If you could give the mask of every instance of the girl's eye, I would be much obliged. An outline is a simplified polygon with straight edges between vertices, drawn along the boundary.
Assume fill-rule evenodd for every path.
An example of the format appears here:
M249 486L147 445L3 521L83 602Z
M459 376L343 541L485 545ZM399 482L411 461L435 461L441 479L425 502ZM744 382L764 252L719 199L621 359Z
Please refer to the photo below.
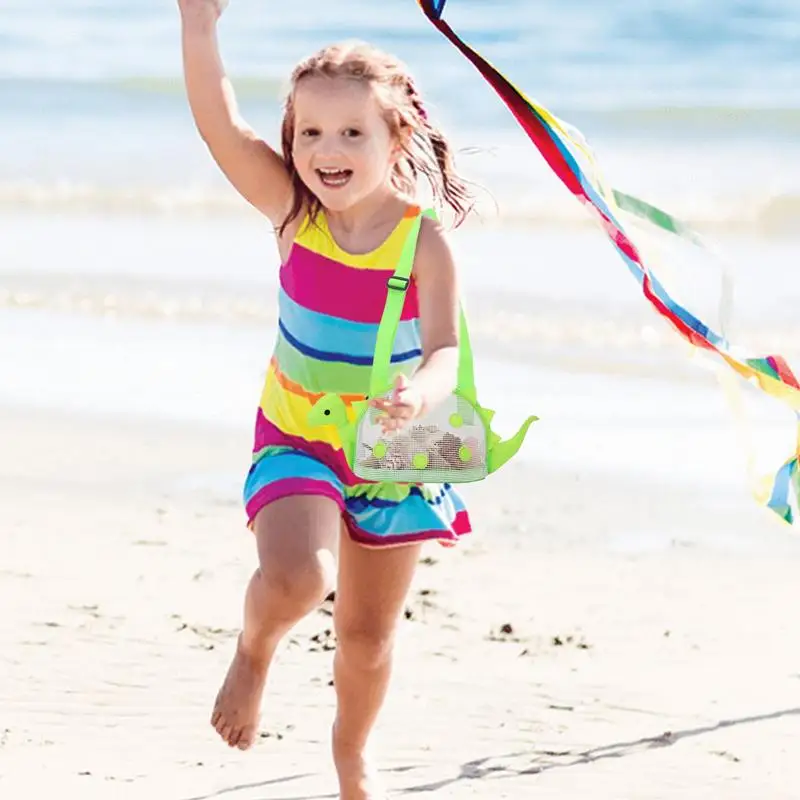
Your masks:
M357 129L353 128L349 128L344 131L345 138L358 138L363 134Z
M301 135L304 137L309 138L319 135L319 130L313 128L309 128L302 131Z

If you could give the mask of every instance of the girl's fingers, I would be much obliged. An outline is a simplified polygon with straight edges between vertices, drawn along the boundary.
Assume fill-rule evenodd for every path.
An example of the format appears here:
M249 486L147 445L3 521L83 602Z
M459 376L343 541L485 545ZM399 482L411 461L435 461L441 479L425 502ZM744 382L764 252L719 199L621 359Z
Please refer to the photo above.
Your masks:
M392 416L404 416L413 413L413 405L409 403L391 401L384 398L378 398L370 402L372 406Z
M378 421L385 431L392 430L396 430L405 425L413 417L413 407L388 403L380 406L382 414Z
M378 421L384 431L395 431L405 426L415 413L414 403L405 402L402 398L404 388L394 390L391 397L380 397L372 398L368 404L382 413Z

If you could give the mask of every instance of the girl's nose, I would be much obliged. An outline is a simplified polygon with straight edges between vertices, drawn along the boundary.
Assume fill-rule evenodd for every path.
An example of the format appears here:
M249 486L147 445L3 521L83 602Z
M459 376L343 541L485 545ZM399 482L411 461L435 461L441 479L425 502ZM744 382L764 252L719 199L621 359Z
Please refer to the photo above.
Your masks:
M325 135L318 138L316 150L318 156L325 157L335 157L341 155L342 150L339 137L334 135Z

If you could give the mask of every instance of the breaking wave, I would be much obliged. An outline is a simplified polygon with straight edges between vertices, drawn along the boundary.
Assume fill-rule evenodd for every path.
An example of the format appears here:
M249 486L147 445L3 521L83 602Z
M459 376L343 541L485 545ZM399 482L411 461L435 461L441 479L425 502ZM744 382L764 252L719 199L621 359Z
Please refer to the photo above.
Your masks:
M13 212L178 215L214 216L248 214L252 210L229 188L156 187L112 187L64 182L51 184L13 183L0 184L0 212ZM767 193L743 192L733 198L696 195L688 195L668 203L659 203L671 213L702 231L743 232L764 235L783 235L800 232L800 193ZM511 224L522 227L583 227L594 225L594 221L573 198L558 190L551 195L505 196L497 191L494 201L481 202L480 211L484 222L497 225Z

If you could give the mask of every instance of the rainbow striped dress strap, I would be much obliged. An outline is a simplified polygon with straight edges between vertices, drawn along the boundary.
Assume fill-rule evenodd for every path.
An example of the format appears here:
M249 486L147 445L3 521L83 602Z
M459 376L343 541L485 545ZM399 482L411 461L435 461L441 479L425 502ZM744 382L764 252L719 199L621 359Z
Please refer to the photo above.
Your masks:
M784 357L777 355L761 356L746 353L731 344L722 332L717 332L675 300L646 264L621 222L619 211L624 209L635 213L661 228L698 243L683 223L637 199L610 189L600 177L600 172L585 141L578 131L562 122L543 107L529 99L481 55L462 40L442 17L447 0L416 0L427 18L473 65L500 97L558 178L583 206L595 215L627 267L640 284L645 299L691 345L718 357L738 375L785 404L797 414L797 436L792 454L774 475L771 489L758 498L781 519L791 524L796 516L791 506L800 504L800 383ZM581 154L588 160L592 169L591 177L579 166L578 158Z

